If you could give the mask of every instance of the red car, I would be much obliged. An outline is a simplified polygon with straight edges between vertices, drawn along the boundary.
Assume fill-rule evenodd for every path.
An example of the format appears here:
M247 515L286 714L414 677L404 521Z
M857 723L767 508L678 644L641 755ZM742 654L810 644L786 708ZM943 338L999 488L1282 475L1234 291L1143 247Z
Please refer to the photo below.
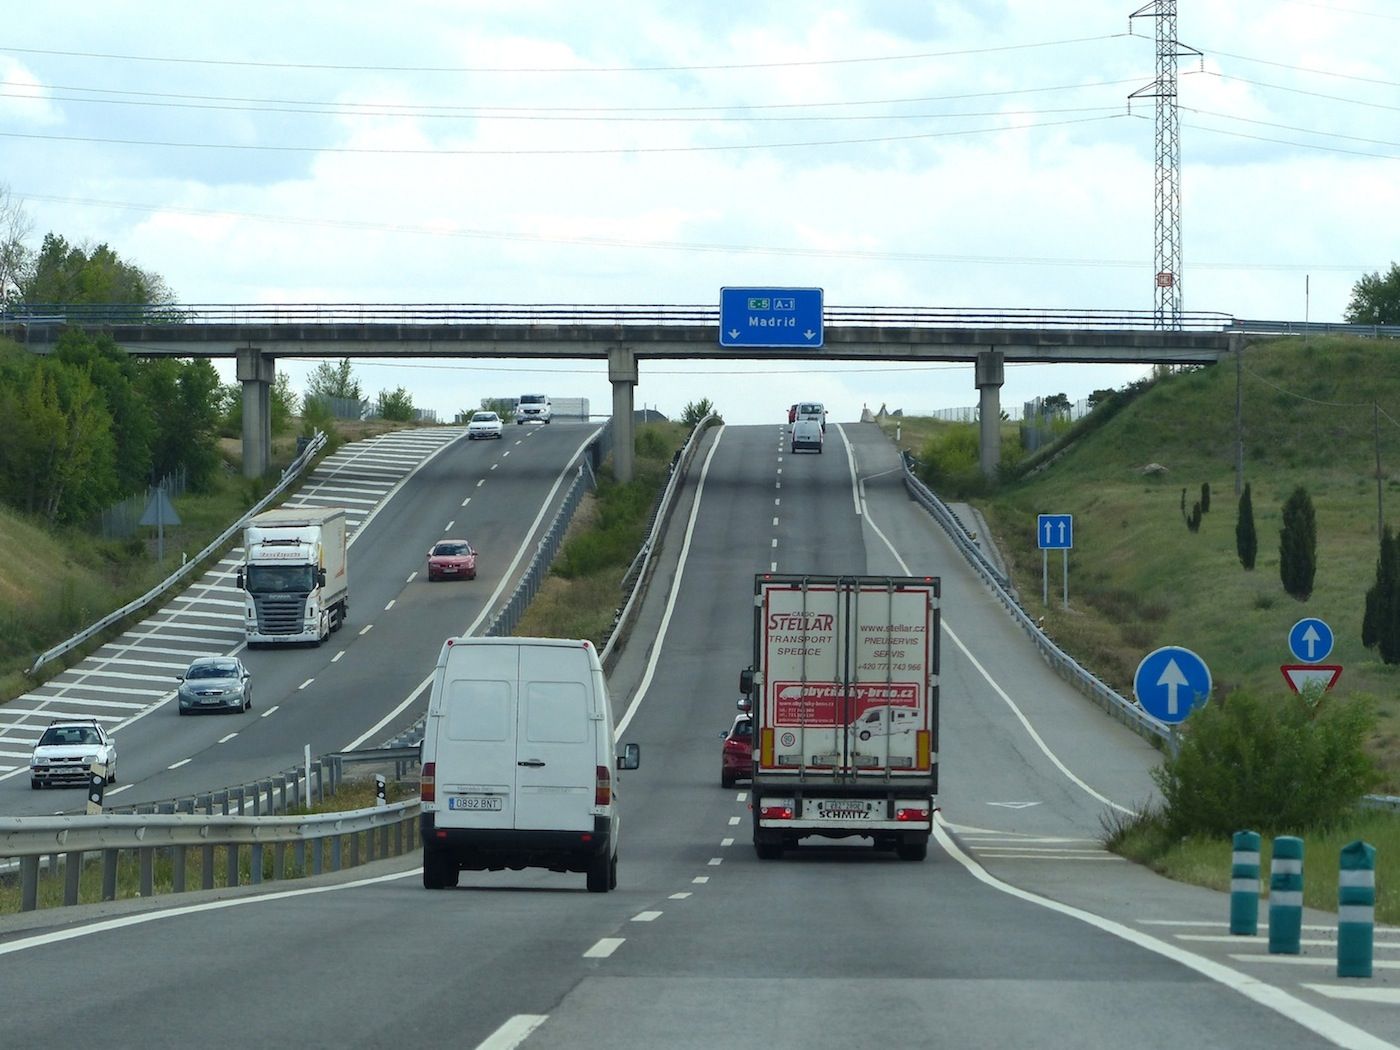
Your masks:
M736 717L730 730L723 735L721 778L722 787L731 788L738 779L750 779L752 775L752 754L753 732L752 719L749 714L741 714Z
M442 540L435 544L428 553L427 570L429 582L452 578L476 579L476 552L466 540Z

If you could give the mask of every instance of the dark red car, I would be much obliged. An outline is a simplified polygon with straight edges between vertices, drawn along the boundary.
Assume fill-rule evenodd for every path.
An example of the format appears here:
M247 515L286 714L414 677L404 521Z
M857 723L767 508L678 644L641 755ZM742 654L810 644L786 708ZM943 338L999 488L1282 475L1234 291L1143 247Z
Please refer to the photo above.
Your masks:
M722 747L721 787L732 788L738 779L750 779L752 774L752 754L753 732L752 719L749 714L741 714L736 717L730 730L724 736Z
M477 553L466 540L453 539L439 541L428 551L427 571L429 581L457 578L475 579Z

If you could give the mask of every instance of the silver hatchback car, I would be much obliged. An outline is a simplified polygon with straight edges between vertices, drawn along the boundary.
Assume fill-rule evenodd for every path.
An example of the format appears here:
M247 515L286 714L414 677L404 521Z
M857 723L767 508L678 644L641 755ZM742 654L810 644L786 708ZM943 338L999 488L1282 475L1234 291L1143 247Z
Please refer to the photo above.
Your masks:
M236 656L216 656L196 658L178 679L181 683L178 692L178 713L182 715L205 712L245 711L252 708L251 674Z

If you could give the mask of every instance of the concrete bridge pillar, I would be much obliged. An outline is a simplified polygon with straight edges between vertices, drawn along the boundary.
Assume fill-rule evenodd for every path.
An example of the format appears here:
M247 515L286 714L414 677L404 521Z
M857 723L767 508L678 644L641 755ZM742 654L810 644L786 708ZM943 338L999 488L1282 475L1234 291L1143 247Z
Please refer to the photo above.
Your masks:
M979 393L980 446L980 468L985 477L995 479L1000 459L1000 429L1001 415L999 391L1004 381L1004 353L1000 351L983 351L977 355L975 365L975 383Z
M632 481L634 464L634 388L638 381L638 368L635 354L631 348L619 345L609 348L608 367L609 380L612 385L612 414L614 473L619 484Z
M275 359L256 348L248 347L237 350L237 378L242 384L242 429L243 473L246 478L262 477L270 468L271 422L271 393L275 380Z

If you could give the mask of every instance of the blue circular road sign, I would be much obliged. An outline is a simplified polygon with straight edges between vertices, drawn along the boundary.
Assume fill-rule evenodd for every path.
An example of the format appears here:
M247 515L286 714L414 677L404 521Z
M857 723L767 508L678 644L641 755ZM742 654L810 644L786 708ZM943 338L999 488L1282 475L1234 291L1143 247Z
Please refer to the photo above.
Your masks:
M1315 618L1304 618L1295 623L1289 632L1288 641L1290 649L1296 659L1305 663L1318 663L1326 659L1334 646L1334 636L1330 627L1322 620Z
M1166 646L1149 653L1140 663L1134 676L1134 692L1141 706L1148 714L1162 722L1177 723L1184 721L1194 707L1204 705L1209 699L1212 687L1211 676L1205 663L1196 653L1182 647Z

